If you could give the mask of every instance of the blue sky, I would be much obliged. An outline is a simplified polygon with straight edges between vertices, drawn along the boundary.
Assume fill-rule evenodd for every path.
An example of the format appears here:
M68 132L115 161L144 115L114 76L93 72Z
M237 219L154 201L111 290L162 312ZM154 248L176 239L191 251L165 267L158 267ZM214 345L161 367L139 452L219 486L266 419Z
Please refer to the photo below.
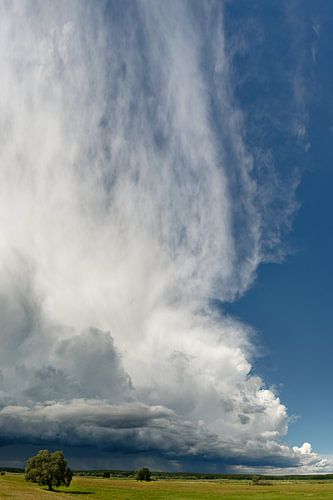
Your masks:
M278 154L278 163L295 163L302 172L300 185L297 190L297 198L300 204L291 232L286 240L290 253L280 265L266 264L259 269L256 284L241 300L232 304L228 310L255 326L259 332L259 341L264 345L265 356L256 361L256 369L262 374L267 383L280 384L279 390L282 400L287 404L290 414L301 417L289 427L288 442L309 440L319 452L331 454L333 444L329 437L333 404L331 396L332 365L331 358L333 344L332 335L333 314L332 307L333 282L332 277L332 212L333 208L332 187L333 176L332 169L332 106L331 91L333 82L332 53L332 34L333 12L329 2L305 2L292 2L294 19L295 38L302 37L294 57L304 61L303 75L305 90L304 110L307 116L307 141L312 145L306 153L288 147L283 136L274 137L272 147ZM279 47L276 60L284 59L285 32L280 25L276 26L276 16L270 17L270 11L284 11L285 4L278 2L260 2L248 5L248 14L261 19L268 31L272 28L274 48L268 44L267 51L273 51ZM268 77L269 99L275 100L283 106L280 88L275 89L275 77L272 73ZM231 8L236 4L244 9L244 2L234 2ZM315 61L310 51L315 49ZM283 81L284 72L280 76Z
M329 432L331 251L330 212L332 109L330 94L332 75L330 67L332 17L329 2L267 1L171 1L22 0L0 4L0 121L2 146L0 150L0 365L0 464L21 466L29 455L41 448L63 448L74 468L139 468L213 471L332 472Z

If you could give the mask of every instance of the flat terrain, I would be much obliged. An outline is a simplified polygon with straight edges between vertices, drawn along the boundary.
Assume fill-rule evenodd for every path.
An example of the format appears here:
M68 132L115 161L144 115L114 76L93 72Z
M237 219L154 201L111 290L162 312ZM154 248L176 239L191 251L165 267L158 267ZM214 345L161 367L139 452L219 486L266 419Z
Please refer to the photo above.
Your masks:
M303 481L275 481L268 485L251 486L247 481L219 480L207 480L203 481L195 480L161 480L149 483L138 483L132 479L107 479L80 477L74 477L70 488L62 488L55 492L50 492L36 485L25 482L23 474L6 474L0 477L0 500L13 498L22 499L44 499L48 497L54 500L59 498L68 500L72 498L101 499L154 499L158 500L169 499L213 499L236 500L240 499L259 500L279 500L283 499L298 500L309 498L316 500L324 499L333 500L333 482Z

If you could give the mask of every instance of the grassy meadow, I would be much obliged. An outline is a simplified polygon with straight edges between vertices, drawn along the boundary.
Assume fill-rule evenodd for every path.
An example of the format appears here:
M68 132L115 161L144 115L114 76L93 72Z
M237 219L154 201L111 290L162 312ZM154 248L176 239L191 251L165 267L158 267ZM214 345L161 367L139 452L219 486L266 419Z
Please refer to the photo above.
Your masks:
M327 499L333 499L333 481L304 481L300 480L286 481L272 481L271 484L254 486L245 480L163 480L147 483L139 483L133 479L109 479L82 477L74 477L71 486L67 488L63 487L54 492L49 492L41 486L25 482L23 474L8 473L0 477L0 499L14 498L35 500L48 498L57 499L83 498L90 499L148 499L179 499L213 499L236 500L240 499L267 500L280 500L284 499L303 500L311 497L316 500Z

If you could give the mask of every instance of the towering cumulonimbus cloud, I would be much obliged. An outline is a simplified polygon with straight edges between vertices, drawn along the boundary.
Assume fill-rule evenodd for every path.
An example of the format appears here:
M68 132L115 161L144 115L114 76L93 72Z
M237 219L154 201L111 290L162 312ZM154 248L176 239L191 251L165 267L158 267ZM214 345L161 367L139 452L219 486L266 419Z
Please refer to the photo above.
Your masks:
M212 303L234 300L251 285L258 265L265 259L264 222L258 203L253 161L244 144L241 112L234 106L224 44L221 2L201 5L195 3L154 1L120 2L16 0L0 2L0 284L1 386L0 433L7 443L57 443L68 446L94 446L102 451L144 454L146 460L177 461L187 464L196 461L234 465L294 466L320 463L309 446L292 449L278 442L288 429L288 412L277 396L250 369L254 350L249 327L217 310Z

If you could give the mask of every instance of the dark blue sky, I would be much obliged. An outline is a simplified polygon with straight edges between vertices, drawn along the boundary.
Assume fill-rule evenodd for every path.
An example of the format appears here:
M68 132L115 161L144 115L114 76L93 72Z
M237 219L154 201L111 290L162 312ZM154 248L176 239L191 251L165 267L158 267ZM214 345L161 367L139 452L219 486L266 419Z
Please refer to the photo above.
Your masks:
M269 148L282 180L287 183L288 175L295 168L300 174L301 182L297 191L297 199L300 204L291 232L286 239L289 253L281 264L265 264L259 270L256 283L250 292L229 307L229 311L257 328L259 332L258 340L264 346L265 356L256 361L255 368L268 384L281 384L279 388L282 401L288 406L289 414L301 417L290 426L287 441L293 444L309 441L318 452L332 454L333 443L330 437L333 408L332 390L333 366L332 360L333 346L332 323L333 270L332 259L333 249L332 226L333 201L332 192L333 173L332 166L333 109L331 94L333 87L333 7L330 1L307 1L286 3L280 2L235 2L229 7L230 20L234 16L242 19L239 30L244 26L250 26L248 41L251 47L244 60L238 56L234 68L236 78L244 73L243 67L253 64L254 72L239 83L238 100L248 111L247 123L247 140L251 145L262 142L262 148ZM305 125L304 144L297 143L288 130L294 115L299 113ZM289 92L293 67L303 90L301 102L298 108ZM266 124L266 134L256 135L254 112L260 108ZM253 76L259 71L261 78Z

